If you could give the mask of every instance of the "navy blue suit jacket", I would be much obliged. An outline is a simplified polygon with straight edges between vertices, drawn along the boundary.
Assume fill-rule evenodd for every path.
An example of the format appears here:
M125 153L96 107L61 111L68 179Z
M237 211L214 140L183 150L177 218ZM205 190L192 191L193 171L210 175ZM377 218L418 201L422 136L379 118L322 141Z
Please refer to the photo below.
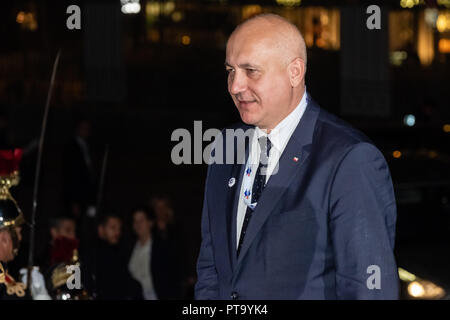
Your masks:
M238 259L236 253L236 220L238 201L245 164L212 164L208 167L202 216L202 241L197 264L198 279L195 288L195 299L397 299L399 295L399 282L397 268L393 252L396 220L396 206L390 172L383 155L366 136L343 121L325 111L309 98L305 112L280 158L278 172L270 177L253 214ZM230 187L228 181L234 177L237 183ZM242 124L238 126L244 130L251 127ZM230 142L223 138L224 146L230 146Z

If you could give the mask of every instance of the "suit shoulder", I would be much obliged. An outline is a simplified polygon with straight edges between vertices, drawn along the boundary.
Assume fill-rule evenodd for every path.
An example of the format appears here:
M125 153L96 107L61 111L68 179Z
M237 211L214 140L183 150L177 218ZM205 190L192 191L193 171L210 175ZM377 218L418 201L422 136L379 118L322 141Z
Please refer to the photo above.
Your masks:
M328 112L321 108L319 114L317 121L315 136L314 140L318 147L326 149L330 148L340 150L349 150L360 144L371 146L376 149L375 145L372 140L359 130L347 122Z

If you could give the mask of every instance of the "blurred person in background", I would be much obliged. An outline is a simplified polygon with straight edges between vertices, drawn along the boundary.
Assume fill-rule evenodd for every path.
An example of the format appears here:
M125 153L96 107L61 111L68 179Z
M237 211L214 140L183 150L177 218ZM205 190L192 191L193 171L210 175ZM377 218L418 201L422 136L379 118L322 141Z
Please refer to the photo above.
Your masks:
M174 237L174 213L173 207L169 197L166 195L155 195L150 198L150 204L155 214L156 221L155 226L155 231L163 240L168 240Z
M169 242L155 235L155 217L154 213L150 208L143 206L132 210L132 227L137 239L132 250L128 264L128 268L133 278L137 280L142 286L142 293L145 300L155 300L180 299L180 284L176 253L172 249Z
M86 118L81 116L76 119L75 131L73 136L65 145L63 153L63 183L64 199L67 211L76 220L78 236L83 243L91 243L90 239L91 235L95 235L95 224L94 220L95 214L96 180L91 152L88 142L91 132L91 122Z
M182 229L175 218L174 209L171 199L167 194L156 194L151 196L149 202L151 207L155 213L156 222L155 223L155 236L160 238L166 242L175 253L177 270L176 271L179 275L182 285L182 298L190 297L188 293L192 288L195 283L195 276L189 274L189 271L187 267L187 259L186 255L188 251L186 245L184 234Z
M70 216L62 215L57 217L50 219L50 240L47 246L37 260L38 264L42 270L45 280L45 284L50 297L55 300L84 300L89 299L84 283L86 274L84 265L79 258L79 241L76 235L76 221ZM73 274L67 270L67 266L77 266L81 275L79 288L70 288L67 286L69 277Z
M78 250L78 240L76 236L76 225L75 220L71 217L66 215L62 215L49 219L49 228L50 240L45 248L37 258L37 262L43 272L46 272L54 264L71 259L74 253L74 250Z
M127 258L125 250L121 243L122 233L122 219L113 213L109 213L100 217L97 228L97 239L90 247L84 258L87 274L86 284L95 299L102 300L131 300L142 299L142 290L140 284L130 276L127 266Z

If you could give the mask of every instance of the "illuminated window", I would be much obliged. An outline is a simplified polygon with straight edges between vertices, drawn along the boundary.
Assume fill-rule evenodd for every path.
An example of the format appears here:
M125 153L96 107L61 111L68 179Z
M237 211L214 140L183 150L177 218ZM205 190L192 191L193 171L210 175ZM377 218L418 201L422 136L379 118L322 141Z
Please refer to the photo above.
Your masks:
M290 9L284 9L279 13L293 23L296 24L304 36L307 47L315 47L328 50L340 50L340 13L338 9L319 7L304 7L306 8Z
M430 21L433 17L432 11L424 11L414 12L410 10L403 10L399 11L394 11L389 13L389 44L391 63L395 65L401 65L405 59L409 59L416 55L422 65L428 65L432 62L434 57L433 34L433 30L430 25ZM417 14L417 34L414 33L415 21L415 14Z
M33 31L36 31L38 27L36 16L36 14L32 12L29 12L19 11L16 17L16 22L20 25L22 29Z
M408 47L413 45L414 41L414 34L413 30L414 26L414 16L412 11L406 10L400 11L389 12L389 50L392 52L397 51L401 51Z

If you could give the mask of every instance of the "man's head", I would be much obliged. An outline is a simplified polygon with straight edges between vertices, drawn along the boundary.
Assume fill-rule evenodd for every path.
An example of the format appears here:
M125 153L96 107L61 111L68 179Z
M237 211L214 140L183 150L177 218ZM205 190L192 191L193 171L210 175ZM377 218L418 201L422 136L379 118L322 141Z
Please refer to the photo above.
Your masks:
M15 250L18 244L13 243L16 241L20 243L22 238L21 233L21 227L16 227L12 228L0 228L0 261L7 262L12 261L16 255Z
M119 216L112 214L108 214L101 218L97 230L99 238L108 243L112 245L118 244L121 236L121 232L122 222Z
M300 101L305 89L305 78L307 56L305 42L297 27L281 17L273 14L266 14L256 16L244 22L235 29L228 40L226 52L226 69L228 73L228 89L244 123L255 125L262 129L271 130L295 108Z
M151 197L150 202L151 206L155 213L157 221L165 223L169 223L173 222L174 216L172 204L170 198L166 195L156 195Z
M74 219L73 219L69 217L58 217L50 220L50 233L53 241L58 238L60 237L64 237L72 240L76 239L76 225Z
M146 238L151 232L152 227L153 229L155 219L154 214L152 210L146 207L140 207L132 210L132 217L133 229L136 234L138 238Z

